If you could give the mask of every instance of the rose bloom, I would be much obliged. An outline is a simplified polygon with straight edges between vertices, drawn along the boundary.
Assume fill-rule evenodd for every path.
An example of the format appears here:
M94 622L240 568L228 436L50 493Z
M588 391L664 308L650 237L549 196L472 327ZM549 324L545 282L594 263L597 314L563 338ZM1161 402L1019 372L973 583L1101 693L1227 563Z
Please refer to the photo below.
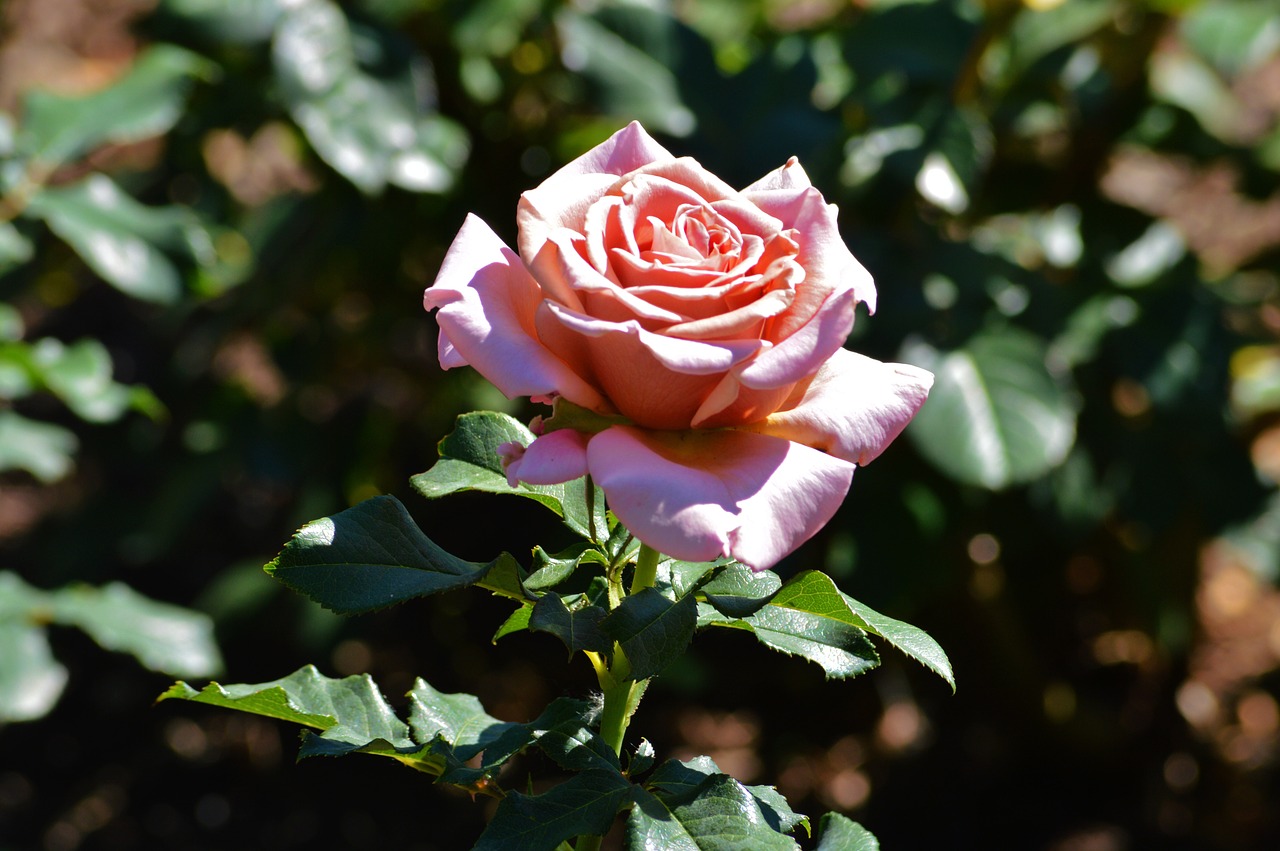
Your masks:
M527 447L508 445L502 450L510 483L557 484L589 474L604 491L612 511L640 541L670 556L697 562L728 555L755 569L767 569L808 539L832 517L849 489L855 467L872 460L899 434L926 399L933 375L913 366L883 363L842 349L860 301L874 312L876 293L870 276L845 247L836 226L836 208L825 201L794 158L739 192L688 158L675 158L634 122L521 196L518 208L518 254L476 216L467 217L423 303L438 312L440 364L446 369L470 364L508 396L569 403L604 417L569 418L579 428L533 423L538 437Z

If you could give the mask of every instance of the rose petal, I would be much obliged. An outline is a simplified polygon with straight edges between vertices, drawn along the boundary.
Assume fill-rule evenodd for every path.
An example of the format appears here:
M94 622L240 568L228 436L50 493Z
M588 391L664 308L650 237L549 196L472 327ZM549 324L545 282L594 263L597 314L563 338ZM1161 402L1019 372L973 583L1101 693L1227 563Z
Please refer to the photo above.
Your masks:
M611 510L637 538L668 556L703 562L726 554L757 570L768 569L818 531L834 514L849 489L855 465L792 442L734 431L692 431L674 434L653 432L617 425L593 437L587 447L588 465L593 479L605 490Z
M510 460L503 459L509 485L514 487L519 482L537 485L552 485L574 480L587 474L587 443L591 436L571 429L560 429L540 436L518 453L512 453Z
M777 326L775 340L785 336L806 322L830 293L849 289L854 291L858 302L866 303L873 314L876 306L876 291L871 276L853 256L843 241L837 225L837 207L827 203L816 189L808 187L801 189L773 189L743 193L747 199L784 223L784 227L798 230L800 248L797 260L806 271L808 284L812 287L807 303L798 304L792 322Z
M857 294L851 290L844 290L831 295L809 322L792 333L744 367L738 377L743 385L759 389L771 388L794 383L814 374L827 359L840 349L853 327ZM808 278L804 285L797 287L797 302L808 289Z
M743 193L781 189L782 190L798 190L807 188L812 185L807 174L799 163L798 159L793 156L782 166L770 172L744 189Z
M687 429L695 411L723 374L767 345L758 340L719 342L693 341L667 337L647 331L637 321L612 322L574 312L552 302L544 302L539 308L537 319L538 336L552 349L565 355L598 385L619 413L644 427L663 429Z
M797 441L861 465L873 460L897 437L924 403L933 381L933 374L911 365L881 362L841 348L826 362L813 379L779 410L762 421L741 427L749 431Z
M581 225L591 204L600 198L625 175L653 162L675 159L668 151L651 138L638 122L631 122L628 126L558 170L537 187L522 194L517 213L519 231L518 246L520 254L536 273L540 264L537 258L549 233L560 226L582 233Z
M434 284L424 293L424 308L438 310L436 317L441 333L440 363L446 369L469 363L508 397L560 395L581 406L603 412L612 410L600 393L537 339L534 314L543 299L540 287L527 272L517 255L479 218L469 214L450 247Z

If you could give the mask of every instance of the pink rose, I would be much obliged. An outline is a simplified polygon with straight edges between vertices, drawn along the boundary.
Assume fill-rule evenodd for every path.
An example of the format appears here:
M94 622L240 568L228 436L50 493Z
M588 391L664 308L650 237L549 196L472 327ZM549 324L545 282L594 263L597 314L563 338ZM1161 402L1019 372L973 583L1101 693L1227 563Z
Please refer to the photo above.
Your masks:
M860 301L874 311L875 290L870 276L845 247L836 226L836 207L826 203L795 159L738 192L690 159L673 157L634 122L520 197L518 255L479 218L468 216L424 300L427 310L439 308L439 361L445 369L470 364L507 395L549 402L559 399L615 419L590 432L551 426L525 449L508 446L504 460L511 483L553 484L590 474L606 493L612 511L642 542L672 557L700 561L728 555L756 569L771 567L829 521L848 491L855 466L873 459L898 435L926 399L933 375L908 365L882 363L842 349Z

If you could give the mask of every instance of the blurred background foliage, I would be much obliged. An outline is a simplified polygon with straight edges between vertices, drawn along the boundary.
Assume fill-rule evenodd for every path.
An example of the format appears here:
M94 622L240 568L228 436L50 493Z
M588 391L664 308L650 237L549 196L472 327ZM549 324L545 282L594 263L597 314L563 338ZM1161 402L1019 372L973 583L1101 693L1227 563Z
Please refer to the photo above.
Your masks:
M775 782L799 810L849 812L891 848L1255 849L1280 847L1280 208L1280 5L1270 0L576 0L8 0L0 9L0 562L0 643L39 633L35 651L0 658L0 690L36 670L66 685L45 718L0 727L0 845L47 849L306 847L327 837L349 848L462 848L478 834L486 810L373 760L290 764L290 732L269 721L150 703L168 681L88 639L181 674L180 662L108 636L151 605L197 632L210 618L231 680L271 680L312 660L330 675L370 670L397 701L418 674L442 690L475 692L496 717L524 721L556 694L584 695L592 684L551 639L489 645L506 608L466 593L342 621L281 590L259 570L300 523L382 492L399 494L438 543L473 560L556 542L546 515L478 494L427 507L408 490L458 413L486 407L531 417L466 370L441 373L420 298L466 212L476 212L512 243L517 194L632 118L737 186L797 155L839 214L847 241L879 283L879 314L859 319L850 347L931 367L939 380L907 439L862 472L837 520L778 569L825 568L855 597L930 631L953 657L959 694L899 658L856 682L824 684L816 667L775 657L738 636L709 636L653 687L634 724L665 755L707 753L745 782ZM73 605L116 596L106 628Z

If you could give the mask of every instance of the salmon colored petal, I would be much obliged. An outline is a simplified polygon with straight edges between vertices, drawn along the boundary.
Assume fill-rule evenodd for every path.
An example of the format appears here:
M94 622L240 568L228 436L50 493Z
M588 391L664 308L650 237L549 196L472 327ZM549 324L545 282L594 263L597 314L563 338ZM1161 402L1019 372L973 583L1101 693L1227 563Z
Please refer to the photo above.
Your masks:
M809 383L777 412L759 422L740 427L745 430L800 442L861 465L873 460L897 437L924 403L933 381L933 374L910 365L883 362L841 349L828 360Z
M849 251L837 227L837 206L827 203L816 188L807 187L802 189L773 189L745 192L744 196L767 213L783 222L785 228L793 228L802 235L797 262L805 269L813 303L794 312L796 319L791 325L781 326L774 330L783 337L807 321L829 293L852 289L857 301L867 304L869 311L874 314L876 306L876 291L871 276Z
M673 155L651 138L638 122L633 122L606 140L561 168L537 187L522 194L517 213L519 229L518 249L521 255L536 274L541 263L537 259L548 234L557 227L568 227L581 232L581 226L590 205L601 198L623 176L654 162L674 159Z
M587 474L587 457L586 448L590 435L568 429L560 429L538 437L526 447L521 447L517 444L504 444L500 452L504 454L504 464L509 484L514 487L519 482L537 485L552 485L574 480Z
M743 385L759 389L772 388L799 381L815 373L828 357L840 350L854 323L857 296L853 290L847 289L834 294L809 321L744 367L738 377ZM807 286L798 286L796 302L804 297Z
M449 249L435 283L423 295L426 310L438 309L436 316L442 340L439 347L441 367L447 369L468 363L509 397L560 395L581 406L600 411L610 409L600 393L537 339L534 316L543 299L542 290L525 269L519 258L480 218L469 215Z
M812 186L807 174L799 163L798 159L793 156L782 166L770 172L743 190L744 194L758 191L777 190L801 190Z
M592 478L605 490L611 510L636 537L655 549L678 559L704 561L726 554L757 570L768 569L814 534L835 514L850 486L855 465L789 441L735 431L659 433L617 425L592 437L586 450Z

